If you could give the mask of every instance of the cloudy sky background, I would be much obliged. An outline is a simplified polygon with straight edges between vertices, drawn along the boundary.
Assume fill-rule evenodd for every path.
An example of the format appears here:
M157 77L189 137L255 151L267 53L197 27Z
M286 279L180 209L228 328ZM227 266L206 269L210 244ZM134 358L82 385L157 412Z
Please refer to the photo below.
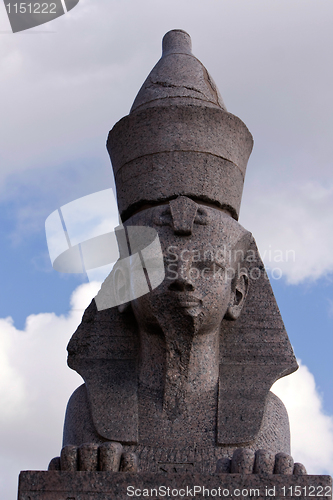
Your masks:
M241 210L240 222L253 233L272 277L271 281L296 355L301 361L301 370L277 383L275 390L287 405L291 422L293 455L297 461L303 461L310 473L333 473L333 386L332 351L333 301L332 290L333 268L332 89L333 3L329 0L171 0L164 2L157 0L81 0L72 11L52 22L22 33L12 34L3 4L0 4L0 166L1 239L0 372L1 498L15 498L18 472L23 469L45 469L50 458L60 453L63 414L68 397L82 379L66 366L66 344L79 322L84 308L98 289L98 284L89 285L85 276L62 275L52 270L45 240L44 221L55 209L78 198L113 186L113 179L105 144L108 131L129 109L142 83L161 55L161 39L168 30L178 28L188 31L192 38L194 54L202 61L217 83L228 110L241 118L253 134L255 143L248 167Z

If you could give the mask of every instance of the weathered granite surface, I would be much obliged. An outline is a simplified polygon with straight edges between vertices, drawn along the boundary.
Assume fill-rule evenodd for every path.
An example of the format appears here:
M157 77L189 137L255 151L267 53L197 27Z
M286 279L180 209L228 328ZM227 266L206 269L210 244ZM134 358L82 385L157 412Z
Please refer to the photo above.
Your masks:
M316 497L324 497L328 500L332 498L332 479L328 476L317 476L258 474L221 474L211 475L186 472L164 474L144 473L145 474L94 472L37 472L25 471L20 473L20 484L18 500L127 500L131 498L149 498L153 500L160 500L164 498L184 499L199 498L254 498L279 500L292 499L312 499Z
M153 69L137 95L129 115L121 119L110 132L107 144L115 176L119 211L124 222L134 211L148 203L160 203L182 195L212 203L217 207L226 208L234 218L238 219L240 205L246 167L253 145L253 138L245 125L238 117L227 112L213 79L201 63L191 53L191 41L188 34L180 30L173 30L164 36L162 57Z
M296 369L297 365L275 300L252 236L226 213L192 202L196 212L190 212L190 219L183 214L181 228L172 213L177 213L177 199L171 204L144 210L133 216L126 224L154 227L158 232L168 267L165 280L158 288L134 301L120 311L116 308L98 311L94 300L87 310L81 324L69 343L69 365L80 373L86 382L72 397L68 406L64 432L64 445L86 442L120 441L138 454L141 470L155 470L157 457L163 451L169 458L176 453L184 457L190 453L198 455L198 470L214 471L217 459L224 455L230 456L236 447L246 444L254 449L265 448L275 453L281 452L290 453L288 418L282 402L268 390L276 379ZM192 280L185 276L171 280L177 267L188 266L191 270L209 269L203 278ZM210 266L241 270L236 280L225 280L225 274L212 273ZM112 273L103 285L99 295L111 288ZM231 305L232 288L238 295L238 304ZM174 218L178 233L193 228L193 233L175 235ZM187 260L173 260L183 253ZM246 257L239 262L239 255ZM207 243L209 252L206 259Z
M288 417L283 405L269 390L275 380L296 370L297 364L263 265L251 234L236 222L247 160L252 148L252 137L243 123L235 116L227 113L213 81L203 66L191 53L190 38L184 31L175 30L164 36L163 55L141 88L129 115L116 124L109 136L108 145L116 180L118 201L128 236L137 227L148 227L157 232L164 258L166 275L162 284L145 295L117 308L108 306L120 302L113 297L119 293L116 277L123 273L121 258L115 266L96 298L86 311L81 324L68 345L68 365L81 374L86 384L74 393L68 405L64 430L64 445L80 445L84 442L120 441L127 450L138 454L140 470L155 471L161 452L168 458L194 456L195 470L213 472L218 458L231 455L235 449L244 445L253 450L264 448L274 453L290 453ZM120 255L125 257L126 240L118 231Z

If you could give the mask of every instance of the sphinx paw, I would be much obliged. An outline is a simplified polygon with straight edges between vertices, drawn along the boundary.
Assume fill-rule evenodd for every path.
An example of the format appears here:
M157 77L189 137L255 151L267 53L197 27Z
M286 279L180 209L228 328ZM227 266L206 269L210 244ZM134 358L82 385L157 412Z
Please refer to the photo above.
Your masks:
M259 473L269 474L302 475L307 474L305 467L299 463L294 463L293 459L290 455L283 453L274 454L264 449L260 449L255 452L253 450L245 448L239 448L234 451L232 458L224 457L220 458L217 462L216 471L218 473L222 473L261 474Z
M124 452L121 444L116 442L106 442L100 445L93 443L85 443L78 447L73 445L68 445L62 448L60 457L56 457L51 460L49 465L48 470L75 471L84 471L137 472L138 468L138 461L135 453L129 452Z
M283 474L292 475L290 474L299 475L306 475L307 472L303 464L299 463L294 463L293 459L290 455L283 453L279 453L275 455L275 459L274 474Z

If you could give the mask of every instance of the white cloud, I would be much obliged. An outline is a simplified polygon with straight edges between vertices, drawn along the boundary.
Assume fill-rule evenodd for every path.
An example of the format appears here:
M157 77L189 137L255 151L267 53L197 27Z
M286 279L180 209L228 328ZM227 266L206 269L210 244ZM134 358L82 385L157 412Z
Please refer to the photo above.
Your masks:
M289 416L291 432L291 442L292 454L295 461L303 463L307 470L308 474L328 474L332 475L333 469L333 416L326 415L323 411L321 398L316 388L315 380L313 375L306 366L299 361L300 366L298 371L291 375L278 380L273 386L272 390L276 395L282 399L287 409Z
M17 491L17 477L20 470L46 470L50 459L58 455L61 448L63 420L67 402L71 393L82 381L78 374L67 367L66 360L66 345L80 322L84 309L99 290L98 282L80 285L71 296L71 310L68 316L58 316L53 313L42 313L28 317L23 331L17 330L10 318L0 319L0 438L1 442L0 463L0 498L15 498Z
M1 344L0 359L0 397L1 405L0 422L5 423L9 421L13 418L20 412L25 413L24 408L26 405L26 399L24 379L15 369L10 362L11 352L13 349L13 338L17 332L10 317L5 319L0 320L0 339Z
M333 211L333 186L332 182L325 184L312 180L282 186L278 178L270 184L259 181L247 195L240 221L245 227L253 232L266 267L273 272L273 277L285 276L289 284L297 284L307 280L315 280L329 273L333 273L333 220L331 215Z

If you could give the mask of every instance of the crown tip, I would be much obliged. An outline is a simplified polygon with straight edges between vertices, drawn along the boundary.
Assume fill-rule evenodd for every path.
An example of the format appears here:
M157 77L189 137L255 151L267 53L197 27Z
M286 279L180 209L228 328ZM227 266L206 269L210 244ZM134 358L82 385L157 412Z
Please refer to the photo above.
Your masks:
M186 32L180 29L176 29L168 32L164 35L162 42L162 57L163 57L171 53L192 54L192 44L190 35Z

